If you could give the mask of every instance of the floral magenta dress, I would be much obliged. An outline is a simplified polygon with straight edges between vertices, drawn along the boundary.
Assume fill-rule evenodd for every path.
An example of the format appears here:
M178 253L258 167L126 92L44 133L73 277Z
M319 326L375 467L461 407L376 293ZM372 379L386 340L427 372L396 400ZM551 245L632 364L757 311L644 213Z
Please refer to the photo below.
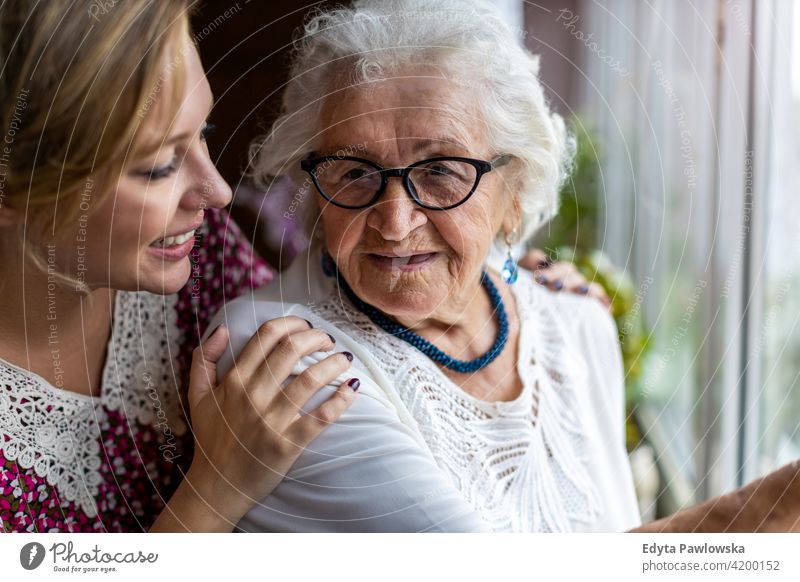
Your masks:
M112 333L108 346L101 395L92 397L55 388L39 376L0 360L0 520L4 531L33 532L131 532L148 530L171 496L191 458L191 437L184 410L188 373L192 353L211 318L224 302L270 281L274 273L253 251L237 227L222 211L209 211L191 256L191 279L179 293L165 297L142 292L116 292Z

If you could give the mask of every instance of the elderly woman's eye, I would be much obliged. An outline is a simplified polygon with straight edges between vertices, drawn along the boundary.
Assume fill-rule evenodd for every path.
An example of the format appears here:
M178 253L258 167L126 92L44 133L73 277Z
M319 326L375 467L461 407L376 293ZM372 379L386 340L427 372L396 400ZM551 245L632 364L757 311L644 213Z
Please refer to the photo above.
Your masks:
M350 180L358 180L368 176L369 172L366 168L353 168L348 171L344 174L343 178Z
M438 164L434 165L426 166L426 170L433 176L439 175L444 176L448 176L452 174L453 170L444 165Z
M475 170L471 165L465 163L454 161L438 161L416 167L412 174L412 178L434 181L450 181L469 182L474 180Z

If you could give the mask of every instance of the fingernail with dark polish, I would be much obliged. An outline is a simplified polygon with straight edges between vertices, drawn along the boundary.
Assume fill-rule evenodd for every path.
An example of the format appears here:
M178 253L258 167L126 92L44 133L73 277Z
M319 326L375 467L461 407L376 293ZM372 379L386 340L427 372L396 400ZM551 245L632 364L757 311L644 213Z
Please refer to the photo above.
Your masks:
M352 362L354 358L352 353L345 351L344 352L340 352L348 359L348 361Z
M553 288L556 290L561 290L563 287L563 282L560 280L555 280L553 284Z
M537 279L537 282L543 285L545 285L548 283L548 279L547 277L543 275L539 275Z
M335 344L336 342L335 338L330 334L327 334L331 341L331 342Z
M313 329L313 326L311 322L307 320L305 320L309 328L309 329Z
M351 378L347 383L347 384L352 390L356 391L359 389L360 385L360 380L356 378Z
M586 294L589 292L589 288L588 285L582 285L578 288L578 292L581 294Z

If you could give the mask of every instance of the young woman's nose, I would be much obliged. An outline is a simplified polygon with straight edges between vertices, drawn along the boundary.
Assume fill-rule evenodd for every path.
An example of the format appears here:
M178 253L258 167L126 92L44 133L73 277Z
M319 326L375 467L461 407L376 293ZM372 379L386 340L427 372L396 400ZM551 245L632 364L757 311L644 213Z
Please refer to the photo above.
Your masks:
M201 166L197 179L193 180L186 194L182 199L182 206L193 209L206 208L222 208L228 205L232 198L232 191L230 187L216 169L211 160L207 158Z

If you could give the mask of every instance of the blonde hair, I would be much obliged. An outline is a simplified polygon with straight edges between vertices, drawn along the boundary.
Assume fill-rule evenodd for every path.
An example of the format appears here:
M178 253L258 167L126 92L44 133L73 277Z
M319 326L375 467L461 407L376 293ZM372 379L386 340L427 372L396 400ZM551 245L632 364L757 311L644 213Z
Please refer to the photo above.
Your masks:
M25 220L19 220L20 238L24 235L26 256L44 270L46 258L42 246L30 242L51 237L70 227L88 207L96 208L111 189L111 178L127 157L152 146L139 131L152 109L176 108L183 83L181 68L170 62L165 69L164 60L177 51L180 40L189 38L188 14L195 0L130 0L107 3L84 0L67 3L6 0L0 10L0 121L5 136L0 136L0 206L26 212ZM169 75L172 95L160 95L165 75Z

